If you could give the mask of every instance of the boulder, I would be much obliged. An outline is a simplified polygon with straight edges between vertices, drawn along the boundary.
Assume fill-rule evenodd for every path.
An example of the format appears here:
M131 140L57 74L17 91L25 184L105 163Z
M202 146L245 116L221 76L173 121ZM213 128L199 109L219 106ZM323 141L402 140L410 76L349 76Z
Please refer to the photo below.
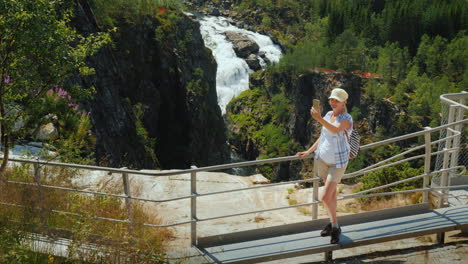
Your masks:
M270 180L267 179L267 178L260 174L256 174L248 177L252 182L254 184L270 184Z
M245 58L245 60L251 70L256 71L261 70L261 66L258 57L254 54L250 54L246 60Z
M235 52L238 57L246 59L251 54L255 54L259 52L259 47L257 43L253 40L249 38L249 37L236 32L230 31L226 31L225 33L227 40L233 43L233 47Z

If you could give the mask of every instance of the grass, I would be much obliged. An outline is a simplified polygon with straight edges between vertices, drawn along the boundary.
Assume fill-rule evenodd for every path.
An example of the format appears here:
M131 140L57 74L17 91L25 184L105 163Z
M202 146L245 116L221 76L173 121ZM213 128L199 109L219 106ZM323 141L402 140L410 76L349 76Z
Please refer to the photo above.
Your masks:
M0 234L0 260L10 258L11 252L26 252L22 255L25 260L13 260L14 263L63 263L61 259L47 254L35 253L24 243L25 239L21 233L38 233L67 238L70 242L67 253L70 260L77 259L103 263L159 263L164 261L164 248L165 242L173 238L173 232L167 228L146 227L141 225L133 225L132 232L127 223L106 221L95 217L123 220L130 218L124 199L116 197L72 192L47 188L40 188L36 185L22 185L10 183L1 183L0 202L0 219L2 228L11 231ZM61 168L46 167L41 169L41 184L72 188L81 188L73 184L73 179L80 176L80 171ZM134 200L131 202L134 223L146 223L156 225L162 225L162 220L156 214L147 210L143 202ZM29 165L11 167L7 169L5 176L8 181L34 183L33 170ZM122 193L121 180L101 182L97 191L108 193ZM79 249L83 246L91 243L95 248L94 252L84 252ZM31 260L39 257L47 260L36 262ZM52 212L52 210L69 212L71 214ZM8 206L4 204L13 204L17 206ZM4 234L17 234L7 236Z

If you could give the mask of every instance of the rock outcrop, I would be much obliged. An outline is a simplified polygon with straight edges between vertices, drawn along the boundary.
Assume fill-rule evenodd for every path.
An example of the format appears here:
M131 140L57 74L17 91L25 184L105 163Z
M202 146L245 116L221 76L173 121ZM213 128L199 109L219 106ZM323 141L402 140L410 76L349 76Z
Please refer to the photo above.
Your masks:
M226 31L225 34L227 40L233 43L233 48L237 56L244 59L252 70L256 71L262 69L258 58L259 50L259 45L253 40L247 36L237 32L230 31Z
M191 165L204 166L224 163L228 158L224 123L217 102L215 75L217 66L209 49L205 48L199 29L199 23L180 13L181 18L169 34L157 29L162 28L161 22L152 17L145 17L141 22L133 23L119 22L117 32L112 35L114 46L105 48L89 59L89 64L97 71L94 76L75 80L85 87L95 86L96 93L93 99L84 104L90 110L93 130L96 136L96 158L100 164L112 166L125 166L135 168L186 168ZM79 32L86 34L100 31L87 0L77 0L76 17L73 23Z

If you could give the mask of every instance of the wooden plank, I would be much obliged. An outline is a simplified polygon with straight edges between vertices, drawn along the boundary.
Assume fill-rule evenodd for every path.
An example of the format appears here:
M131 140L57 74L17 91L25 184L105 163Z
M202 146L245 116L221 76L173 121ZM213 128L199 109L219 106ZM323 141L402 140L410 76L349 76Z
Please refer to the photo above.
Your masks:
M330 220L326 218L291 224L270 227L218 235L207 237L199 237L198 240L199 246L204 248L229 244L252 240L305 232L322 229ZM378 220L411 215L422 213L430 210L430 203L423 203L421 204L405 206L394 208L378 210L343 216L338 216L338 222L343 225L350 225L362 222L363 218L367 221L378 221Z
M468 225L468 206L460 206L439 209L415 215L343 226L340 244L333 245L329 243L331 237L321 237L318 230L262 239L255 240L208 248L204 249L215 262L222 263L252 263L299 256L377 243L442 232L459 229ZM365 217L361 221L366 221Z

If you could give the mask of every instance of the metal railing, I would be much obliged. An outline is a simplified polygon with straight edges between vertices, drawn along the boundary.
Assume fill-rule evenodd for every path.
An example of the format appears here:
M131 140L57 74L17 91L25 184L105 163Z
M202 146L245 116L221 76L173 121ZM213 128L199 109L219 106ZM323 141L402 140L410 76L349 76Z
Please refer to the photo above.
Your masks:
M5 181L10 184L39 186L39 189L55 189L65 191L116 197L125 200L127 215L126 220L100 217L94 217L95 219L128 224L129 232L133 234L133 226L138 225L150 227L169 227L187 224L191 225L191 245L197 245L197 224L204 221L286 209L304 206L312 206L311 219L317 219L318 204L322 202L318 198L319 178L315 177L307 179L255 186L222 191L215 191L208 193L197 193L197 173L202 172L217 171L226 169L299 160L296 155L269 159L241 162L198 168L193 166L189 169L183 170L174 170L166 172L146 172L135 170L72 164L39 160L21 159L14 158L9 161L24 164L34 164L34 182ZM468 123L468 119L464 119L464 114L454 115L452 110L452 116L449 123L433 128L426 128L421 131L361 146L362 151L400 141L422 136L424 137L424 144L412 148L392 157L355 172L345 174L344 178L350 178L360 176L381 169L419 158L424 160L424 173L407 179L374 188L340 198L339 200L387 195L416 192L423 192L423 203L428 202L428 196L429 192L435 193L439 200L439 206L443 206L448 194L447 190L454 187L448 185L447 175L455 175L466 168L454 162L460 150L460 136L464 125ZM199 197L264 188L303 182L313 182L312 202L298 204L274 208L203 218L199 218L197 214L197 202ZM122 174L122 178L124 195L76 189L72 188L47 185L42 184L40 171L41 165L87 170L103 171ZM132 195L128 175L141 176L164 177L175 175L190 174L190 193L185 196L161 200L149 199ZM190 199L190 220L162 225L135 222L133 218L132 201L139 201L160 203L179 200ZM423 178L423 184L420 189L366 194L374 191L419 178ZM468 107L463 103L457 103L451 99L468 97L467 92L453 95L444 95L440 98L449 103L453 109L459 109L462 114ZM430 171L431 165L431 158L435 155L444 155L444 166L440 170ZM443 179L440 186L429 186L430 175L441 174ZM431 142L431 134L444 130L447 131L447 137ZM424 154L391 162L420 149L424 149ZM445 146L441 151L431 152L431 146L444 141ZM49 209L50 212L72 215L77 214L71 212ZM9 203L0 203L7 206L23 206ZM311 155L302 159L309 159L314 157Z

